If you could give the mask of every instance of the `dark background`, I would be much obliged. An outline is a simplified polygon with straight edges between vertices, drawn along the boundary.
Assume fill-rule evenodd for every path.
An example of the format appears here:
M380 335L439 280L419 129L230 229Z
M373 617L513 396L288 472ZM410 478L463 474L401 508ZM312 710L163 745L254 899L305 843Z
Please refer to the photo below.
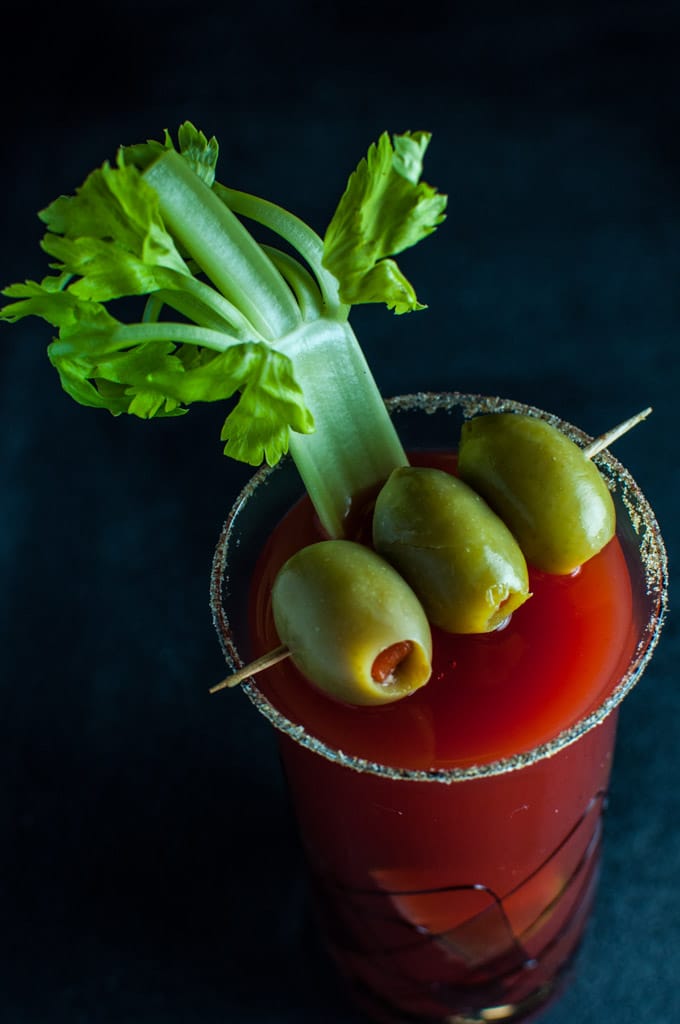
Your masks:
M350 170L380 131L432 130L425 177L451 196L447 223L401 262L428 310L397 319L383 309L359 309L352 318L383 393L446 388L507 395L548 408L595 434L650 403L654 417L616 447L659 513L672 561L678 544L677 341L680 330L679 4L629 3L367 5L356 10L301 3L267 5L120 3L44 11L23 5L6 17L2 48L0 284L44 274L36 212L61 192L70 192L120 144L156 137L188 118L221 141L220 180L281 202L323 232ZM248 472L223 458L218 434L225 410L199 407L182 419L146 423L81 408L63 394L44 354L50 330L37 321L0 329L0 526L2 677L0 763L0 1019L17 1024L185 1024L357 1023L310 931L302 875L280 781L272 735L242 694L208 698L207 689L224 671L207 604L212 551L226 510ZM677 626L672 615L652 666L623 709L601 887L576 982L545 1024L675 1020L680 1014L680 858L678 748Z

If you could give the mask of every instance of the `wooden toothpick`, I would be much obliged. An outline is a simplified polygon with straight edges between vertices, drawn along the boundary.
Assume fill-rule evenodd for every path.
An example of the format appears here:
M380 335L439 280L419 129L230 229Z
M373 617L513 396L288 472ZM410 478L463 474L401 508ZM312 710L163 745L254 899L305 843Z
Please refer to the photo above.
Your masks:
M595 439L583 449L583 453L587 458L591 459L596 455L649 416L652 411L652 406L647 408L607 431Z
M231 688L236 686L249 676L254 675L274 665L290 656L291 652L287 646L281 645L250 663L212 687L208 690L211 694L226 688Z

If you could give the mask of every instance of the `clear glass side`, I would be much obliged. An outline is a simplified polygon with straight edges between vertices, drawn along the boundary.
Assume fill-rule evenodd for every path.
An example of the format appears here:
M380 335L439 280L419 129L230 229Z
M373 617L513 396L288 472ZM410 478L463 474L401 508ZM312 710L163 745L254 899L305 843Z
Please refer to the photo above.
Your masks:
M273 726L317 754L352 769L395 779L446 783L500 774L525 767L562 749L602 722L635 686L649 662L660 635L666 610L668 585L666 551L653 510L630 474L609 451L602 451L595 460L611 487L617 511L617 529L632 580L637 641L633 655L610 694L599 706L573 726L533 750L488 763L436 771L401 769L351 756L324 743L279 712L261 692L254 677L242 684L251 701ZM284 460L276 468L263 467L252 478L235 501L221 531L213 561L210 601L216 631L230 669L240 668L252 659L248 636L248 588L261 550L273 527L302 494L302 484L291 460ZM593 439L576 427L534 407L498 397L455 393L404 395L386 402L407 448L442 449L455 447L463 420L480 413L510 411L538 416L551 422L582 446Z

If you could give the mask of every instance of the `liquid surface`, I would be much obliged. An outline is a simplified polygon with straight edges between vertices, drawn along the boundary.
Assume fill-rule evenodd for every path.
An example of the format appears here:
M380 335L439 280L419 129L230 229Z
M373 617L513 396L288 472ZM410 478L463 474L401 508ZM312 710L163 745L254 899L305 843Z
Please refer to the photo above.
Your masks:
M324 742L351 755L401 768L438 769L488 762L523 752L545 743L595 709L610 692L628 662L634 645L631 590L627 567L617 539L570 577L554 576L530 570L531 598L514 614L506 627L491 634L472 636L450 635L433 628L434 653L432 677L427 685L406 699L377 708L348 707L328 698L306 681L288 660L259 676L258 686L280 712ZM251 626L256 654L264 653L279 644L271 615L269 592L278 568L296 549L323 538L310 503L303 498L278 525L264 551L252 589ZM426 462L453 471L455 460L437 455Z

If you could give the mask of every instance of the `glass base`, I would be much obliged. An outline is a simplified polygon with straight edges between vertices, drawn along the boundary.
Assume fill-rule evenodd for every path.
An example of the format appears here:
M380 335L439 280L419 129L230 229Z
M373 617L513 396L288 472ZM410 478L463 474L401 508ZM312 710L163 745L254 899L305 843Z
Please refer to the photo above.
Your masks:
M456 1012L440 1017L423 1017L390 1010L380 998L365 990L358 992L355 987L350 987L349 997L368 1021L377 1024L496 1024L515 1024L520 1021L529 1024L540 1016L559 999L572 979L574 964L578 953L577 949L560 971L549 983L545 983L516 1003L510 1003L493 1005L469 1011Z

